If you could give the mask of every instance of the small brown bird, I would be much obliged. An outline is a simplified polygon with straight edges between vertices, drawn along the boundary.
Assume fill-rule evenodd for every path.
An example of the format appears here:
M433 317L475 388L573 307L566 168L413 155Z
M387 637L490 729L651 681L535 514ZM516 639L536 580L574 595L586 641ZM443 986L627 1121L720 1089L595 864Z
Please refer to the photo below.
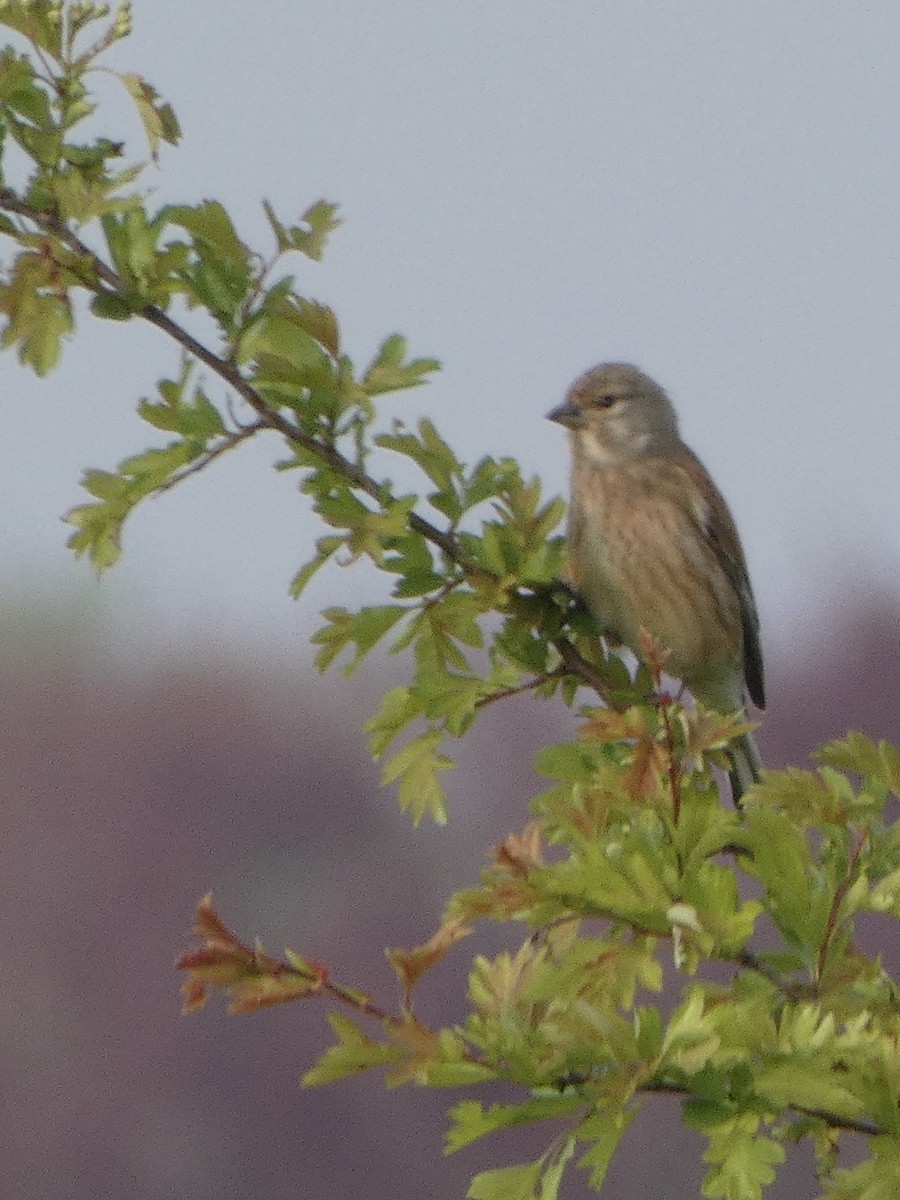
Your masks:
M575 381L562 404L547 416L568 429L572 459L568 539L569 579L608 638L638 652L640 629L647 629L671 655L667 666L703 704L725 713L744 707L745 690L760 709L766 706L758 616L738 532L726 503L701 462L680 438L675 411L665 391L634 365L610 362L591 369ZM762 760L749 734L733 747L730 777L735 802L759 775Z

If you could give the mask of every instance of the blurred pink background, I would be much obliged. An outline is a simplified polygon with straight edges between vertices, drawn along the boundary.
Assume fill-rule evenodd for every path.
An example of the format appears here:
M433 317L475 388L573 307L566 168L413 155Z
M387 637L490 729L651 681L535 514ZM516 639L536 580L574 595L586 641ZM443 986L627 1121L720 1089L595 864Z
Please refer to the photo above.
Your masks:
M259 935L273 953L288 945L327 963L337 979L369 988L389 1007L397 993L382 947L414 944L432 933L448 891L474 880L488 846L522 825L538 782L529 769L538 746L567 736L573 721L564 709L524 699L490 709L461 749L461 767L450 776L452 807L449 827L412 830L364 754L361 721L372 710L384 668L363 669L356 684L306 675L291 680L263 663L170 660L145 671L100 664L89 646L65 652L61 628L31 623L3 642L29 654L0 668L4 736L0 900L3 1116L0 1150L4 1194L24 1200L132 1200L330 1196L460 1197L474 1170L538 1155L550 1135L528 1131L442 1157L443 1109L460 1096L409 1089L385 1093L378 1076L303 1092L297 1080L329 1040L325 1003L315 1000L247 1017L228 1017L218 997L198 1016L181 1018L174 958L185 947L194 904L210 886L223 917L246 939ZM822 653L786 667L772 662L771 709L759 737L768 763L802 762L813 745L850 727L889 737L900 727L900 603L887 597L824 627ZM610 1194L629 1200L651 1194L696 1194L701 1140L679 1129L676 1104L654 1097L631 1128L609 1178ZM465 966L474 948L492 952L504 944L502 930L464 942L422 985L418 1008L425 1020L451 1022L464 1011ZM772 1196L813 1195L810 1164L799 1154ZM897 943L868 946L896 969ZM567 1184L566 1197L588 1194L581 1180ZM508 945L518 946L521 930L510 925ZM865 936L896 934L886 922Z

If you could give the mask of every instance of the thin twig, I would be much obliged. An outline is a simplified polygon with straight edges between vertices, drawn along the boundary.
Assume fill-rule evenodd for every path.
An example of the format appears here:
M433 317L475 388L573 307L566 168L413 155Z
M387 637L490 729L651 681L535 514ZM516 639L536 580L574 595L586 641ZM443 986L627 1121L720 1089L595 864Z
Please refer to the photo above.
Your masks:
M169 478L156 486L155 493L163 493L169 491L190 477L199 473L217 459L240 443L267 427L260 421L241 427L239 432L230 432L225 434L221 442L213 448L204 452L202 456L175 473Z
M860 832L853 847L844 875L836 889L830 909L824 938L817 957L816 976L817 983L820 981L825 965L828 948L834 934L837 922L838 910L851 884L853 872L857 864L863 847L867 839L866 832Z
M579 653L572 643L561 637L552 640L552 644L559 654L569 673L578 677L586 684L594 689L603 700L612 705L609 683L595 667Z
M819 1109L793 1104L785 1106L788 1111L825 1122L831 1128L871 1136L885 1135L889 1131L875 1122L839 1116L824 1109ZM662 1080L650 1082L640 1086L637 1090L650 1094L678 1095L691 1098L693 1094L683 1086ZM773 1105L773 1109L777 1109L777 1105Z
M750 951L743 950L734 955L727 956L724 960L734 962L761 975L780 990L785 995L794 1000L804 1000L810 998L811 990L808 985L796 984L785 979Z
M669 697L658 695L659 707L665 732L669 763L669 781L672 793L673 807L673 822L677 826L680 817L681 799L681 773L679 765L676 761L675 748L675 740L669 710L670 702Z
M538 688L544 683L554 679L565 677L570 672L565 668L561 666L551 671L543 673L519 685L499 689L480 698L475 704L476 709L481 708L501 700Z

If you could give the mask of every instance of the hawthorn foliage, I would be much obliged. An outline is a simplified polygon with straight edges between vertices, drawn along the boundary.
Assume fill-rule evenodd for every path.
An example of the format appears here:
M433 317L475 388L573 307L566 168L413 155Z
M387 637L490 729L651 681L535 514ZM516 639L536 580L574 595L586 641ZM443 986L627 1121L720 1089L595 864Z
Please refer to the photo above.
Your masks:
M448 1153L507 1126L534 1125L535 1160L478 1174L468 1194L476 1200L552 1200L570 1166L599 1191L615 1150L647 1094L666 1093L707 1141L704 1196L751 1200L763 1196L793 1142L813 1144L822 1197L857 1200L900 1194L900 1004L894 979L854 938L859 915L875 912L900 919L900 753L855 733L821 749L818 769L768 773L737 811L720 800L713 768L725 766L727 745L748 728L741 717L684 707L663 690L665 652L648 640L635 677L606 647L563 583L562 500L546 500L511 458L462 463L430 419L413 429L384 419L379 398L423 383L439 366L432 358L410 358L404 338L391 333L368 365L353 363L333 309L302 290L303 259L319 259L339 222L335 206L319 199L292 221L265 204L271 243L260 250L247 245L222 202L151 204L141 165L114 137L86 135L92 72L131 31L130 5L0 0L0 24L13 36L0 54L0 119L4 173L0 180L0 342L40 376L54 369L85 305L97 319L152 323L172 340L174 365L153 396L136 405L152 441L115 467L84 472L85 500L70 510L71 548L101 572L117 562L127 517L141 501L179 484L252 438L274 435L324 529L290 586L297 597L322 566L368 560L394 580L390 604L328 608L315 638L321 670L341 661L348 675L382 642L409 664L407 684L389 691L365 728L373 753L412 819L446 820L449 750L488 705L527 690L537 702L558 695L575 710L573 741L540 749L536 761L549 786L523 809L523 828L495 848L477 883L448 899L442 925L417 947L388 951L400 985L393 1005L378 1001L292 950L277 958L233 934L206 896L196 910L196 944L181 957L187 1011L223 989L237 1013L315 997L330 1004L334 1042L304 1076L308 1087L379 1069L389 1082L454 1089L446 1146ZM415 1010L416 981L439 964L479 921L509 926L510 949L471 962L467 1009L450 1028L432 1028ZM139 74L117 75L141 118L150 158L180 138L174 111ZM401 495L379 468L392 454L415 464L422 486ZM869 1155L853 1167L840 1166L840 1144L851 1133L867 1140ZM496 1083L518 1093L516 1102L484 1103ZM192 332L195 309L214 332L205 340ZM680 989L675 1004L660 999L665 978ZM209 380L228 392L226 405L211 400Z

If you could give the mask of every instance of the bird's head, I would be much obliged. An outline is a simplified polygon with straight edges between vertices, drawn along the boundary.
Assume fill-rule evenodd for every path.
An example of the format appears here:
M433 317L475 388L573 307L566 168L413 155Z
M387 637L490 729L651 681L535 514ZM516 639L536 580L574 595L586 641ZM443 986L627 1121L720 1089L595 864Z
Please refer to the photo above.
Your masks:
M570 432L574 448L598 462L611 462L657 452L665 452L680 444L676 413L664 390L636 367L622 363L607 363L593 368L578 378L570 388L563 403L546 415L549 419L565 426Z

